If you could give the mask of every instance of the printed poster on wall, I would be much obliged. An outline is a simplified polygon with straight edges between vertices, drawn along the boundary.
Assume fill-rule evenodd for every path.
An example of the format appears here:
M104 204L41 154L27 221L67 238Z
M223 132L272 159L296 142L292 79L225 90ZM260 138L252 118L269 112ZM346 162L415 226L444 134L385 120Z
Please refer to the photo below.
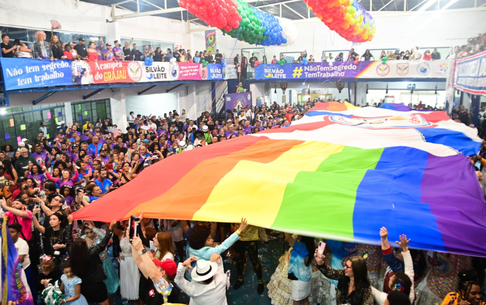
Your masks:
M217 53L215 52L217 48L216 45L216 31L214 30L208 30L210 31L205 31L205 35L206 49L207 52L211 51L213 55Z
M226 110L230 109L231 110L238 109L238 110L246 107L247 106L252 107L252 93L250 92L242 92L244 93L239 93L225 94L225 104Z

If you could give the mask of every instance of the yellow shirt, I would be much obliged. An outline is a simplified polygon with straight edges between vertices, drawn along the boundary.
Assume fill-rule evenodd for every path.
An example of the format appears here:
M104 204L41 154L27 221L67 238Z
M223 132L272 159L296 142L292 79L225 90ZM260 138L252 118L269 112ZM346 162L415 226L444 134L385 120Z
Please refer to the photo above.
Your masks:
M240 240L243 241L252 241L259 240L259 227L248 225L243 232L241 232L240 236ZM237 226L239 227L239 223Z

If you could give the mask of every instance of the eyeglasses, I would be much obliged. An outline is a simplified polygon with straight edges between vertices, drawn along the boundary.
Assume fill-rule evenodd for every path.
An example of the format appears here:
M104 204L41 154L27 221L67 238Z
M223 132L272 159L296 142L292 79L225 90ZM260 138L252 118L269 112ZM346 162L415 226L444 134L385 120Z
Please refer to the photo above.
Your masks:
M344 264L344 269L352 269L352 266L348 266L347 263L345 266Z

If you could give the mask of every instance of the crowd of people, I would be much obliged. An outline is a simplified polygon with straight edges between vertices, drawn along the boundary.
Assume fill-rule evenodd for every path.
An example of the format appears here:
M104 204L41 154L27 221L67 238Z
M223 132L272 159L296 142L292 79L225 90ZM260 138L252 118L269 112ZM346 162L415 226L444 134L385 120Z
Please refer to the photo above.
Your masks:
M84 38L80 38L76 41L62 42L58 34L54 33L54 28L51 28L51 33L49 41L46 40L47 34L43 31L37 31L35 37L37 41L31 46L27 45L19 39L15 39L12 43L8 34L2 34L2 39L1 48L3 57L12 58L29 58L57 60L61 59L66 60L81 60L96 61L100 60L111 61L141 61L150 58L158 62L170 62L173 57L178 62L183 62L198 63L204 60L210 63L217 63L221 64L224 59L222 54L217 49L215 54L210 51L196 51L193 55L189 49L185 50L182 46L175 46L174 50L168 47L165 51L158 47L154 50L152 46L148 45L144 45L141 49L132 40L123 42L123 46L118 40L114 40L113 44L104 42L102 37L99 37L98 41L90 41L86 42Z
M243 107L228 111L224 120L213 119L207 111L194 120L175 110L161 116L130 114L126 132L122 132L107 119L96 122L85 121L66 126L61 125L49 140L45 124L41 124L37 139L23 139L16 148L5 144L0 151L0 178L1 204L31 292L39 304L45 304L40 294L57 280L64 294L61 301L68 304L114 304L115 293L135 304L189 303L194 304L227 304L228 275L223 270L222 257L231 248L238 273L232 289L240 289L244 281L245 262L248 256L256 275L255 292L261 295L266 287L273 304L330 304L334 298L338 304L365 305L379 304L402 305L418 304L429 305L440 303L447 305L484 305L483 297L485 260L446 253L435 253L408 249L409 238L400 236L400 249L391 249L385 227L378 233L382 240L382 247L326 240L327 247L310 236L280 235L292 248L284 255L269 282L265 283L258 249L267 234L280 234L250 225L244 217L239 224L193 222L171 219L140 219L136 234L130 237L127 221L104 223L73 220L71 214L132 181L147 167L175 154L269 129L284 128L304 116L316 101L300 105L264 105L260 107Z
M476 53L483 52L486 50L486 32L473 37L472 37L467 40L467 44L455 47L451 55L451 56L455 56L457 58L461 58L476 54Z

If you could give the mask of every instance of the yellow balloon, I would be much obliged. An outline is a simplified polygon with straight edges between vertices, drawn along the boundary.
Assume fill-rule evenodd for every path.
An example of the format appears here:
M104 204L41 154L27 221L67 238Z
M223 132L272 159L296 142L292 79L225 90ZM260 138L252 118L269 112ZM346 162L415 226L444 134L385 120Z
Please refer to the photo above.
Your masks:
M349 21L350 26L351 25L353 25L357 22L355 20L351 18Z

